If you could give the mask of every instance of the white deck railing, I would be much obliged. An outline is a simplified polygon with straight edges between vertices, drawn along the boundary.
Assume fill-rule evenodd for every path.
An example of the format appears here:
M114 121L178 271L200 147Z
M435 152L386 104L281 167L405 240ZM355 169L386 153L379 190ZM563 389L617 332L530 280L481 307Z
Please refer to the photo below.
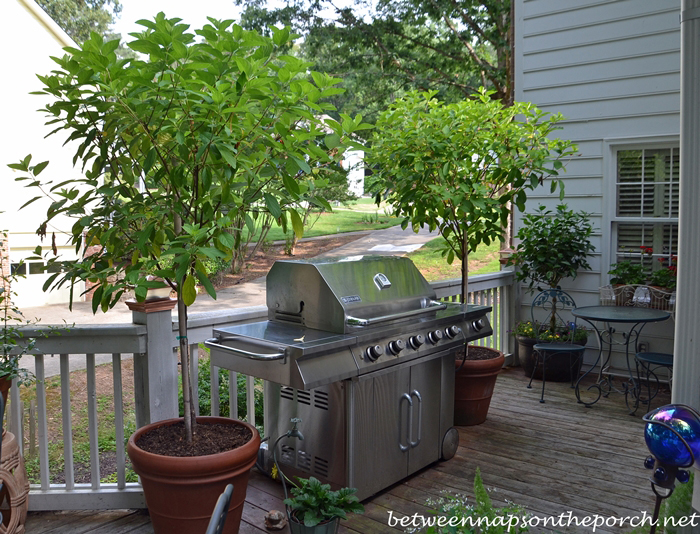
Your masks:
M140 324L104 325L82 325L56 331L47 327L24 328L24 338L37 338L34 352L36 381L36 411L39 473L39 483L31 486L29 504L31 510L61 510L138 508L146 506L140 484L126 481L125 425L122 392L122 363L125 358L134 358L134 403L136 426L177 415L177 391L176 326L171 311L146 316L134 313L134 320ZM495 335L478 342L510 353L508 330L512 321L513 305L513 275L510 271L472 277L469 283L469 302L493 307L491 320ZM99 424L98 400L96 380L96 355L111 355L116 451L116 482L101 482L100 467ZM75 368L75 360L83 360L86 371L86 386L81 404L86 404L88 425L87 431L90 451L90 484L75 483L73 426L71 412L73 398L70 391L71 367ZM53 484L49 454L50 444L46 381L46 358L58 354L59 366L64 466L60 474L65 483ZM188 337L192 354L197 356L199 344L211 336L213 328L262 320L268 316L266 306L190 315ZM12 388L8 411L11 429L17 436L19 443L24 443L23 408L19 390L16 386ZM460 290L460 280L433 283L438 298L455 300ZM220 407L218 369L210 366L212 415L218 415ZM229 372L230 417L238 418L237 373ZM255 425L253 377L247 377L247 420ZM193 387L197 387L198 357L193 357ZM199 398L198 392L194 391L194 399Z

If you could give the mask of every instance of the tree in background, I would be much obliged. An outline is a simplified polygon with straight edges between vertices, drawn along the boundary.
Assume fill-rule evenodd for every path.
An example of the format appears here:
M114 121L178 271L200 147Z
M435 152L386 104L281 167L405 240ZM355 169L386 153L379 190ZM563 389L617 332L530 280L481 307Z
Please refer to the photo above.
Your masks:
M279 9L269 9L265 0L250 2L236 1L246 6L241 25L262 30L269 25L280 22L291 25L305 37L300 50L305 59L314 63L316 69L342 78L346 92L333 97L331 101L340 110L347 112L361 112L368 122L374 122L381 111L410 90L436 91L437 97L446 102L453 102L470 97L482 86L492 89L491 97L508 104L512 102L512 59L511 0L398 0L380 0L374 6L363 0L356 0L351 7L336 8L331 0L296 0Z
M87 40L92 32L105 36L109 34L109 26L115 22L115 17L119 16L122 8L119 0L36 0L38 5L77 43L81 43Z
M550 116L528 103L514 103L511 107L494 98L492 93L482 89L472 99L446 104L436 99L434 92L412 92L380 115L366 159L375 169L374 188L389 191L387 201L392 204L397 215L403 216L402 227L412 225L414 229L427 225L432 230L438 229L447 244L444 253L449 264L456 258L462 261L462 303L467 297L467 255L480 245L503 239L512 203L523 212L528 192L540 186L548 175L556 177L562 166L561 159L572 155L576 147L569 141L548 138L563 117L559 114ZM564 190L560 180L551 180L551 191Z

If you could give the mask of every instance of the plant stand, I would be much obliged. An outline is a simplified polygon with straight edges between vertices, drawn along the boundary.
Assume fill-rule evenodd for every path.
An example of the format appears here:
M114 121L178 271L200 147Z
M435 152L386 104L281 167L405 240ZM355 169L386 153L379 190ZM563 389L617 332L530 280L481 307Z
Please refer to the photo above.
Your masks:
M547 368L546 375L547 381L558 382L569 382L578 378L580 374L582 363L582 358L578 358L573 367L571 366L570 353L562 353L555 355L550 355L547 359ZM537 342L535 339L517 335L516 339L518 343L518 357L520 365L526 377L531 378L535 365L535 357L533 354L533 347ZM534 379L538 380L542 380L542 366L540 362L535 370Z

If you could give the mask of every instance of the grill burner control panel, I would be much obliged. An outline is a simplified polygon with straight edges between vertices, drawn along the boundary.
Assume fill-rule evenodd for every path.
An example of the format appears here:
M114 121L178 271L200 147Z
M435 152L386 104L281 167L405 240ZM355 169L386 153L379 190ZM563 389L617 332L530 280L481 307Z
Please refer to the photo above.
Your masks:
M360 341L352 350L361 373L394 364L399 360L410 360L414 358L426 356L431 353L459 346L464 343L466 339L472 339L478 334L490 330L490 324L486 316L448 325L427 327L423 330L408 333L404 332L397 333L378 340L374 339L364 344Z

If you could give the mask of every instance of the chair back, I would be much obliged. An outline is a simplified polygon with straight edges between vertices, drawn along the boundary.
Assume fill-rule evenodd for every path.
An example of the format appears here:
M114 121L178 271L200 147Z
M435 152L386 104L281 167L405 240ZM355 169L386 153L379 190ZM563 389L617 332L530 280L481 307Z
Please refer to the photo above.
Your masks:
M234 488L232 484L228 484L223 492L218 499L205 534L220 534L222 533L227 516Z
M571 310L577 306L574 300L568 293L560 289L551 288L540 292L534 299L531 306L531 317L535 338L538 343L551 342L576 344L575 339L577 328L576 318L571 314Z

